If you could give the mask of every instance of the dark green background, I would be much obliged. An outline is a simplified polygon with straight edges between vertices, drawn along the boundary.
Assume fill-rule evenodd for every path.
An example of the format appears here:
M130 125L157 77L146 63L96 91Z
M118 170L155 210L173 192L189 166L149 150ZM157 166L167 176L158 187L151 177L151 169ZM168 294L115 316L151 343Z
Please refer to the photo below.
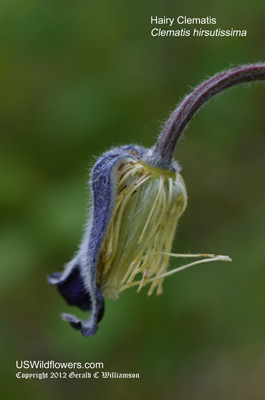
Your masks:
M106 300L106 312L96 336L86 339L60 319L60 312L72 312L53 287L46 283L46 274L61 270L76 250L81 237L87 204L86 183L89 169L97 156L112 146L130 143L152 146L163 122L181 98L203 79L229 66L265 60L264 37L265 4L263 0L243 1L189 1L185 3L165 1L35 1L2 0L0 6L0 111L1 131L0 154L1 226L0 231L1 365L5 398L52 399L84 398L210 400L259 400L265 397L265 271L264 267L265 213L264 171L265 167L265 117L264 113L265 85L257 84L232 89L213 101L194 118L177 149L176 156L181 163L189 195L189 205L180 222L174 248L176 252L206 252L231 255L233 263L204 264L169 278L164 282L164 295L148 298L145 289L138 295L134 288L122 294L117 302ZM140 380L19 380L15 378L15 360L103 361L106 371L140 372ZM247 38L151 38L150 15L200 17L211 16L217 18L217 26L224 29L248 29ZM177 266L173 259L170 267Z

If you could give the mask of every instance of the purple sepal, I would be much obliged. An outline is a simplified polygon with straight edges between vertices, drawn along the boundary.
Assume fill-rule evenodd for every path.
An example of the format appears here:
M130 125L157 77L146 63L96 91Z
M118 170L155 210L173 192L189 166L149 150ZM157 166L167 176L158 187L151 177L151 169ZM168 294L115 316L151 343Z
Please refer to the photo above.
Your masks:
M138 159L143 159L150 153L152 153L151 149L148 149L138 145L128 144L130 145L124 145L119 148L121 150L123 150L127 152L134 152L131 154L135 155L135 158Z
M92 336L96 333L98 329L98 325L97 324L102 318L104 314L104 301L103 297L99 288L97 286L97 291L96 295L97 299L96 305L97 311L97 321L96 323L94 319L90 317L90 318L86 320L82 320L71 314L67 314L65 313L61 314L62 318L64 321L68 321L73 328L77 330L81 330L81 332L85 337Z
M48 281L49 283L57 285L58 290L63 297L69 305L74 305L78 306L82 310L91 310L91 302L89 294L85 290L84 286L83 281L80 276L80 271L79 266L77 263L68 273L67 275L62 272L56 272L48 276Z
M93 205L86 225L86 229L78 252L72 261L69 262L63 272L53 274L48 277L48 282L57 286L58 289L69 305L77 305L83 310L90 310L90 317L86 320L81 320L70 314L62 314L62 318L70 323L75 329L80 330L84 336L90 336L95 334L98 328L97 324L103 316L104 312L104 300L97 282L97 273L98 257L114 207L116 197L117 187L118 169L121 163L126 159L130 159L134 160L142 157L147 150L140 146L129 145L109 151L103 154L97 161L92 171L91 179L93 198Z

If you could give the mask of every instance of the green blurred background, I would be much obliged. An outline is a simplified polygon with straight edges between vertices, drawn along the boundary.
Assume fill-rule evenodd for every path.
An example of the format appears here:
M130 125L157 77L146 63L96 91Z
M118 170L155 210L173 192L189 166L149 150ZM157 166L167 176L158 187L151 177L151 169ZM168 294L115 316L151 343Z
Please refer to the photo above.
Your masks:
M54 288L46 283L46 275L55 271L60 271L76 250L81 237L87 206L87 176L95 158L112 146L131 143L152 146L161 125L180 98L203 79L229 66L265 60L265 4L263 0L255 0L251 2L222 0L178 3L169 1L80 1L1 0L0 7L0 103L0 183L1 225L0 229L1 361L2 389L8 398L52 399L84 398L210 400L214 399L257 400L265 398L265 285L264 252L265 230L264 150L265 146L265 85L257 84L231 89L204 108L192 121L176 151L189 194L189 205L180 222L174 248L176 252L206 252L231 255L233 263L204 264L164 280L164 295L148 298L146 289L139 294L133 288L122 294L117 302L106 300L106 312L96 336L86 339L60 319L60 312L72 312ZM103 361L106 371L140 372L140 380L17 380L14 360ZM226 29L248 29L247 38L151 38L150 33L150 15L200 17L211 16L217 18L217 26ZM173 259L170 267L177 266Z

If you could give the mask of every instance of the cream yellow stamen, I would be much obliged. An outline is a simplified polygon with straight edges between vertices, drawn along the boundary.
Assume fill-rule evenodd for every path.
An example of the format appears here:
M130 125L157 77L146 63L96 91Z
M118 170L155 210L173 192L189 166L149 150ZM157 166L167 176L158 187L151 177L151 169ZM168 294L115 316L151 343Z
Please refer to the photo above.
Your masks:
M117 187L117 195L113 213L100 253L97 280L105 297L117 298L119 293L132 286L138 286L138 291L147 284L151 283L148 293L150 296L156 288L157 294L162 293L162 285L164 278L190 266L210 261L223 260L227 261L227 257L204 254L188 255L171 253L172 245L179 218L183 213L187 204L187 196L184 182L180 174L152 168L139 161L126 163L120 166ZM170 257L209 257L206 259L194 262L175 269L171 271L167 271Z
M202 256L209 256L210 258L205 259L196 261L188 264L184 265L160 275L146 280L145 283L148 283L153 282L158 279L163 279L176 273L177 272L181 271L190 267L196 265L203 263L205 263L215 261L232 261L232 260L229 256L219 255L213 256L215 255L209 255L205 254ZM142 281L135 281L123 287L121 291L122 291L130 287L140 285ZM182 255L175 254L172 256L176 257L180 257L178 256L185 257L197 257L201 255L188 254Z

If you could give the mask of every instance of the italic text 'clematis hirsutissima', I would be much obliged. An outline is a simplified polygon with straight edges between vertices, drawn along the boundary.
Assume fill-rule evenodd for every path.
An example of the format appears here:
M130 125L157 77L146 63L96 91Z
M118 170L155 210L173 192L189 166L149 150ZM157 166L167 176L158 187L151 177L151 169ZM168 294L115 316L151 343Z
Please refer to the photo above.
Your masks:
M242 66L226 70L205 81L183 100L169 118L154 147L149 149L136 145L128 145L114 148L99 157L92 170L89 184L93 200L83 238L78 251L62 272L57 272L49 275L48 282L55 285L68 304L90 312L88 319L80 319L71 314L62 314L62 318L70 323L75 329L80 330L84 336L95 335L104 313L104 297L116 299L122 291L133 286L137 286L137 291L148 284L148 296L153 293L162 294L164 278L178 271L203 262L216 261L231 261L229 257L210 254L172 254L171 249L178 222L187 205L187 194L185 184L180 172L181 168L174 158L174 151L178 138L194 114L213 96L223 90L241 83L265 79L265 64L260 63ZM169 261L171 257L202 257L204 258L169 271Z

